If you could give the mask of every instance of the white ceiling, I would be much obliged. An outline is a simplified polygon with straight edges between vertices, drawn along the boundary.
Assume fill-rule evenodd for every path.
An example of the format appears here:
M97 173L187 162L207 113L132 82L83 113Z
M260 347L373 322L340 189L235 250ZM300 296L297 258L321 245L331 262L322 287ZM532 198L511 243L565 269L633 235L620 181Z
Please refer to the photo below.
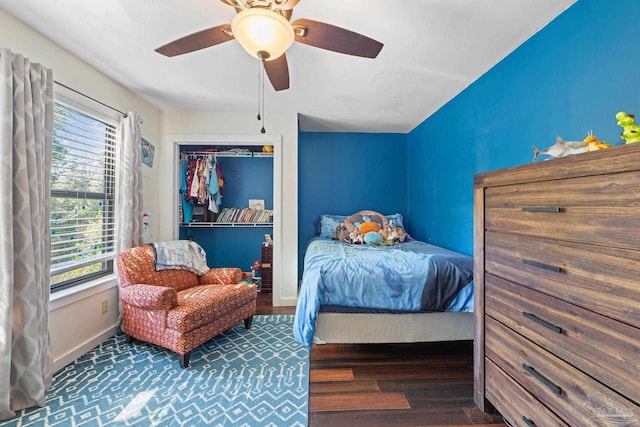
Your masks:
M304 131L391 132L405 133L410 131L572 4L574 0L302 0L294 9L292 20L306 18L325 22L361 33L385 44L376 60L344 55L296 43L287 51L291 89L275 92L267 82L265 86L265 111L299 112L300 129ZM258 64L234 40L211 48L172 58L161 56L154 49L178 38L202 29L230 22L235 13L233 8L217 0L0 0L0 7L162 110L202 110L235 112L258 111Z

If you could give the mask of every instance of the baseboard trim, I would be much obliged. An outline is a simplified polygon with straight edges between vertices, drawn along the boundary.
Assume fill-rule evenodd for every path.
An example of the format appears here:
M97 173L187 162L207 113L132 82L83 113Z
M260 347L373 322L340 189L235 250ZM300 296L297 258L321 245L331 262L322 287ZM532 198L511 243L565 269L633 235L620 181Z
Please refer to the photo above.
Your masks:
M297 304L297 298L283 298L285 299L280 299L278 306L296 306Z
M77 346L66 353L54 359L53 364L53 372L56 372L75 360L90 350L102 343L116 334L118 330L118 325L113 325L78 346Z

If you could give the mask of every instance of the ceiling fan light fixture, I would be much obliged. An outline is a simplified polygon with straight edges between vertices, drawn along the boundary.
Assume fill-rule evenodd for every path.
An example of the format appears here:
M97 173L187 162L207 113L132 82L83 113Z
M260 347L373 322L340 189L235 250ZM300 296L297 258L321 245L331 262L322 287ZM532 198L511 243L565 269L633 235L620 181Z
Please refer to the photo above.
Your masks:
M244 10L235 15L231 23L231 27L234 37L249 54L259 59L267 61L276 59L282 55L292 44L294 40L294 31L290 22L280 14L264 8L256 7Z

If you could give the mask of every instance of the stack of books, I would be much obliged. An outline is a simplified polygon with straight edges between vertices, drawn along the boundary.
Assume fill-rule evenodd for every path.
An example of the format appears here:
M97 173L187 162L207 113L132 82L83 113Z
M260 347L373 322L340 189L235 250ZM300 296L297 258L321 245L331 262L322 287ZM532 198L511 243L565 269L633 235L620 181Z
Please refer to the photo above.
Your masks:
M234 208L223 208L217 216L215 222L220 223L271 223L273 220L273 211L270 209L235 208Z

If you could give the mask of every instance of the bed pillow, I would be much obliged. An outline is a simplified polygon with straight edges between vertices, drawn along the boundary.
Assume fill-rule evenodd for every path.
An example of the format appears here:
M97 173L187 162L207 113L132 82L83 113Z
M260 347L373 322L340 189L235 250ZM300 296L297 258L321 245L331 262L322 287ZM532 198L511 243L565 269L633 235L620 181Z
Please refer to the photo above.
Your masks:
M331 239L333 236L333 234L339 224L343 222L348 216L342 215L338 215L324 214L320 216L320 220L318 226L318 233L319 237Z
M386 215L386 219L387 218L389 222L393 223L395 226L400 227L406 230L405 226L404 228L403 218L402 214L398 213L390 215Z

